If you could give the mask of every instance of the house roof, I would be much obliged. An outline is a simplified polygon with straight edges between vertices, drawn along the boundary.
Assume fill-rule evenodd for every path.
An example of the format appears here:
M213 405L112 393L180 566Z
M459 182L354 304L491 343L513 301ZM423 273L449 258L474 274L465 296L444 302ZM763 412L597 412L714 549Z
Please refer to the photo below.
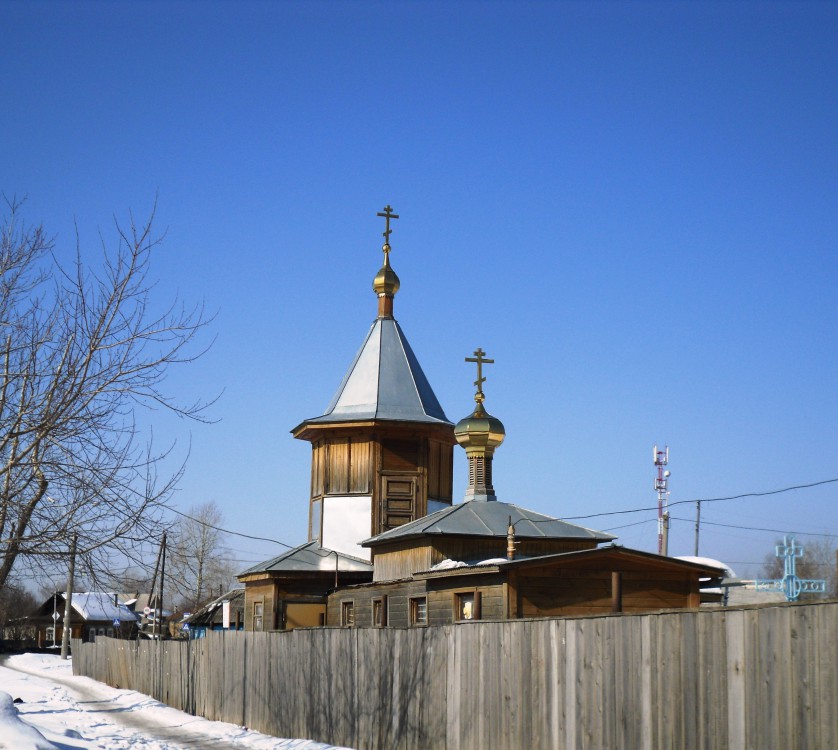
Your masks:
M111 592L77 592L72 594L72 609L74 617L79 616L86 622L111 622L116 619L124 623L137 621L137 616L122 602L114 603L114 598L119 596ZM54 611L63 617L65 606L65 593L58 592L46 600L32 613L31 617L38 619L51 619Z
M373 420L382 420L450 424L398 323L392 318L377 318L361 346L324 415L304 421L294 432L304 425Z
M372 564L367 561L323 547L316 541L312 541L288 550L276 557L256 565L239 574L239 578L251 574L272 572L281 573L313 573L328 572L333 573L335 569L335 556L337 556L338 572L372 572L373 568Z
M610 541L616 538L612 535L573 524L505 502L473 500L454 505L385 532L362 542L364 547L374 547L381 544L427 536L506 537L510 518L514 527L516 539L561 539Z
M114 604L115 595L111 593L97 592L84 592L82 593L74 593L72 599L72 607L87 621L98 621L118 619L123 622L136 621L136 615L123 603Z
M492 571L540 566L545 564L558 567L572 567L578 564L589 566L595 561L622 561L626 563L633 563L641 567L659 567L693 572L703 578L721 579L724 575L724 569L710 564L693 562L611 544L603 547L531 557L523 557L512 560L493 559L470 565L452 564L436 566L430 570L415 573L413 577L420 578L445 577L485 573Z
M219 613L223 611L223 606L225 602L229 602L232 609L242 611L244 607L245 595L245 588L237 588L229 591L213 600L194 613L184 618L184 621L192 625L205 625L212 624Z

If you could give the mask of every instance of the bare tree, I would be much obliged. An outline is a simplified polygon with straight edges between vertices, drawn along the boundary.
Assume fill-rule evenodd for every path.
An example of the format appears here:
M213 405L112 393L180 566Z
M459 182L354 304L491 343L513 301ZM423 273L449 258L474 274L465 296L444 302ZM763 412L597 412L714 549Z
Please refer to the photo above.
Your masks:
M219 589L228 589L234 579L235 572L231 552L224 542L224 533L220 528L223 521L223 513L213 501L191 508L180 520L171 535L169 563L170 578L168 571L166 585L174 591L181 607L194 611L212 598Z
M19 202L9 201L0 236L0 590L14 570L44 571L66 556L72 534L79 533L78 564L81 576L91 578L107 567L107 557L121 551L136 560L136 547L157 530L165 504L182 471L182 465L161 479L156 472L172 448L157 452L137 424L137 409L144 406L170 411L187 418L200 419L205 402L179 403L161 389L170 367L192 361L203 352L195 350L197 334L207 323L202 307L184 308L177 302L159 312L152 303L149 271L152 253L160 241L152 236L152 218L138 226L131 217L126 230L116 222L113 248L100 235L101 259L94 269L84 264L77 230L75 261L69 266L59 263L51 252L54 245L41 226L29 227L21 222Z
M25 617L34 611L41 602L34 595L21 585L10 581L0 591L0 636L5 639L16 640L21 638L28 627Z

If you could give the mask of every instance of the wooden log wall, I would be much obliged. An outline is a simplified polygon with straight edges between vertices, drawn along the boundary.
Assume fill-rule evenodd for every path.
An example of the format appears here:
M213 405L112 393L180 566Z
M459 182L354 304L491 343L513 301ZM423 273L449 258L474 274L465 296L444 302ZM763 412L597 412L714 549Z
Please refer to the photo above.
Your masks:
M801 750L838 747L838 601L820 603L577 618L483 622L413 629L322 628L281 633L215 632L196 642L134 642L100 638L93 644L73 643L73 672L159 697L177 708L284 737L308 738L363 750L457 750L541 748L668 750L672 748L778 748Z

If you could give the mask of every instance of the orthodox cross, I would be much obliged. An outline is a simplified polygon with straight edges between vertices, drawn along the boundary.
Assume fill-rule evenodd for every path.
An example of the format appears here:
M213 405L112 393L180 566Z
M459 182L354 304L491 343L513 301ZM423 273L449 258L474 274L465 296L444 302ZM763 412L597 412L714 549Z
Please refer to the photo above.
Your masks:
M479 347L474 353L475 357L469 358L470 357L465 358L465 362L472 362L477 364L477 380L473 382L477 389L477 393L474 400L483 401L482 383L485 382L486 378L482 376L482 364L494 364L494 360L485 358L485 352Z
M799 594L804 592L825 593L826 589L826 580L801 579L796 576L796 559L803 556L803 548L795 544L795 539L785 536L782 545L777 545L775 556L784 560L784 575L782 579L768 580L755 580L755 591L781 591L789 602L797 600Z
M392 207L388 204L383 210L383 212L378 212L376 216L385 218L386 222L385 230L383 233L385 240L385 247L389 248L389 236L392 231L390 228L390 219L399 219L398 215L392 213ZM385 253L389 251L386 249Z

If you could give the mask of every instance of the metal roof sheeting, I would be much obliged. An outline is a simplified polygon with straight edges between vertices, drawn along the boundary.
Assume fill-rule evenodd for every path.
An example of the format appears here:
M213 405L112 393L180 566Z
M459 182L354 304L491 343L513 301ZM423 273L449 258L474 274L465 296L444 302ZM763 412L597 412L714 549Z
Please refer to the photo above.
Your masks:
M374 323L331 402L323 415L305 422L314 424L362 420L386 420L450 424L398 323L393 318L378 318Z
M465 502L439 511L366 540L361 545L370 547L380 543L429 535L449 535L479 537L506 537L510 518L514 526L516 538L537 539L586 539L600 541L612 541L615 536L576 525L507 503L498 501L474 501Z
M373 568L372 564L364 560L323 547L316 541L312 541L289 550L274 558L256 565L239 574L241 576L257 573L270 572L305 572L309 573L322 572L335 572L335 555L338 555L338 572L371 572Z

